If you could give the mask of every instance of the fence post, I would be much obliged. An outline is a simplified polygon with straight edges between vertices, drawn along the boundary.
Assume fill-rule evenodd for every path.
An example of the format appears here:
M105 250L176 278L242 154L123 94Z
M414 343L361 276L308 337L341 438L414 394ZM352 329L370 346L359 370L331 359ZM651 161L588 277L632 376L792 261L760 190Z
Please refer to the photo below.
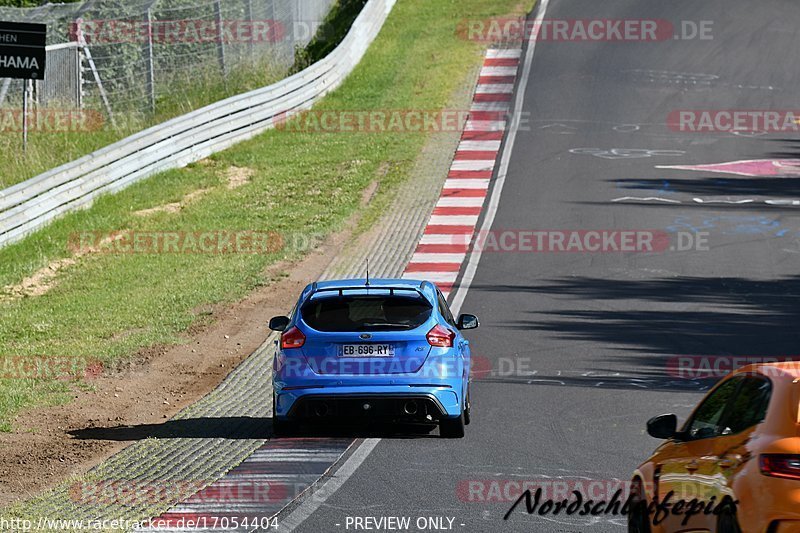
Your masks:
M74 55L75 59L76 79L76 101L79 109L83 110L83 87L84 83L83 72L83 52L80 46L76 46Z
M248 44L248 53L251 64L255 64L254 34L252 30L254 26L254 17L252 0L246 0L246 17L250 25L251 31L249 32L250 38Z
M5 78L3 81L2 87L0 87L0 106L4 103L6 96L10 86L12 80L9 78Z
M101 97L112 125L115 125L115 118L110 105L107 93L104 88L98 71L82 30L83 18L78 18L75 22L77 43L82 50L92 71Z
M224 78L227 78L228 74L225 49L223 25L221 4L221 0L215 0L214 4L215 18L217 26L217 44L218 56L221 70Z
M30 93L31 92L32 82L27 79L23 81L23 129L22 133L23 147L23 152L27 152L28 136L28 117Z
M290 2L291 12L291 23L293 31L292 40L292 53L294 54L297 44L297 37L301 31L304 35L307 31L301 19L300 6L299 2Z
M267 0L269 7L269 11L270 23L274 31L280 31L283 35L290 30L282 21L278 21L275 3L278 0ZM271 50L272 60L280 65L280 58L276 58L275 56L281 53L279 47L282 43L276 40L273 40ZM283 40L285 41L288 36L284 35Z
M150 112L154 113L156 109L155 80L154 65L153 38L153 31L152 24L153 20L152 13L152 4L146 12L147 45L145 54L146 72L146 88Z

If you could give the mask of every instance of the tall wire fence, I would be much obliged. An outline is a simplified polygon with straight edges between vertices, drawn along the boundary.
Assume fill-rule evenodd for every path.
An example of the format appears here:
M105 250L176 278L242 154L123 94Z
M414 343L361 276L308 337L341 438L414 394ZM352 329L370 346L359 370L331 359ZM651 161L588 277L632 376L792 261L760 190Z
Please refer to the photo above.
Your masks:
M336 0L91 0L73 4L48 4L34 8L0 8L0 20L48 24L47 68L44 80L34 82L34 99L40 105L59 105L80 108L93 108L115 115L130 112L154 112L164 96L174 102L202 87L224 84L233 77L252 74L257 68L282 75L293 65L297 48L306 46L314 36ZM0 86L0 104L13 107L21 98L23 83L19 80L4 80Z

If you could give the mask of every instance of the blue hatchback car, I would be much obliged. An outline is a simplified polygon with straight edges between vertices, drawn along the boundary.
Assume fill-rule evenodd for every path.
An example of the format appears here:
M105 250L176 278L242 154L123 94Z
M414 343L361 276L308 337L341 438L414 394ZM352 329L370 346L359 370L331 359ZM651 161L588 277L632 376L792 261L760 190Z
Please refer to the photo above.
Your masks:
M441 292L432 282L403 279L361 279L317 282L305 287L289 317L279 316L271 319L270 328L281 333L273 363L273 426L277 434L284 432L295 422L311 422L341 416L350 420L375 419L398 422L438 424L442 437L461 438L470 418L469 382L470 368L470 347L460 331L479 327L478 318L464 313L455 321Z

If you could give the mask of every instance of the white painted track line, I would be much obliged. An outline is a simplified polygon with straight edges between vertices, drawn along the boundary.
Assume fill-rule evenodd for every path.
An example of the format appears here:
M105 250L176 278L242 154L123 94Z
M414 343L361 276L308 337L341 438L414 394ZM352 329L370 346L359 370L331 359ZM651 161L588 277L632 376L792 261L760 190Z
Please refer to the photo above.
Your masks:
M501 113L507 113L510 109L510 102L474 102L470 107L470 111L489 111Z
M458 276L458 272L411 272L407 273L403 273L402 279L413 279L428 280L437 283L454 283Z
M412 257L410 263L462 263L466 256L466 253L415 253Z
M507 174L511 156L515 143L519 125L518 121L512 121L512 125L507 135L506 142L501 158L495 183L490 196L487 212L480 230L483 235L490 231L497 213L500 199ZM539 11L533 25L535 31L531 34L526 53L517 91L514 108L517 112L521 112L523 108L525 95L531 71L538 35L549 4L550 0L541 0L537 7ZM460 284L455 290L455 295L451 304L453 314L458 315L474 278L482 253L482 249L475 249L469 256L467 260L467 266Z
M302 523L342 486L357 469L377 445L381 439L365 439L360 445L337 471L321 485L315 488L314 492L286 517L281 519L279 523L278 531L282 533L289 533Z
M522 50L520 49L492 49L487 51L486 56L489 59L512 58L520 58Z
M519 67L506 67L484 66L480 72L480 76L516 76Z
M477 215L434 215L430 217L429 226L444 225L469 225L474 226L477 224L479 216Z
M490 179L464 179L450 178L445 181L445 189L488 189Z
M420 239L420 244L461 244L471 242L471 236L462 234L426 234Z
M466 124L465 131L489 132L498 131L504 131L506 128L506 120L468 120Z
M501 141L461 141L458 147L458 151L499 151L501 145Z
M472 171L490 171L494 169L495 164L495 160L457 160L452 163L451 170L457 171L461 170Z
M451 198L447 197L443 197L437 202L436 207L478 207L482 206L485 200L483 197L469 197L463 198L455 197Z
M493 93L513 93L513 84L479 84L476 91L478 94Z

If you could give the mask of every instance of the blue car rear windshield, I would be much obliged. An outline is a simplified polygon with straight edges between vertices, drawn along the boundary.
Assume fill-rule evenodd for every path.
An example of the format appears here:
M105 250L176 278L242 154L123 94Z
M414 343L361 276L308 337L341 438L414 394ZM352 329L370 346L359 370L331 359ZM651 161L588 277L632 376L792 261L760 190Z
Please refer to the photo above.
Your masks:
M317 295L302 307L301 312L304 322L315 330L329 332L390 330L403 330L417 328L428 320L433 308L423 296L397 295L332 295Z

